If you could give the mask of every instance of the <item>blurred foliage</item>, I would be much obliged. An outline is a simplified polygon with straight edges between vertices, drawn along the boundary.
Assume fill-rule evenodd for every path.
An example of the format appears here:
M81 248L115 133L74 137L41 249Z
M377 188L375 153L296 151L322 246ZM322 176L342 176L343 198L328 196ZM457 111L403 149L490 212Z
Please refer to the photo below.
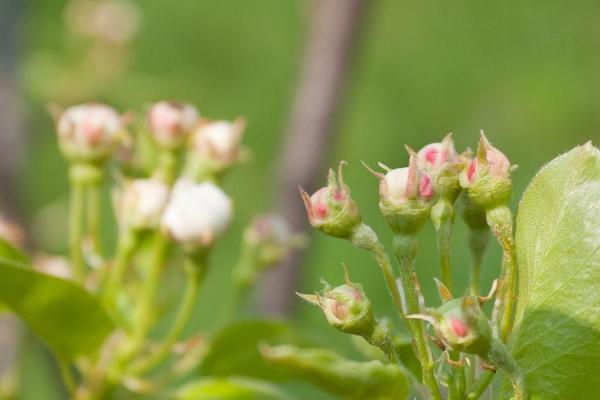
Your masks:
M536 2L531 0L495 2L425 0L420 2L377 0L369 3L337 125L337 145L329 163L348 159L347 179L368 223L374 225L389 244L387 229L377 207L377 183L360 165L359 161L400 166L408 161L402 145L406 143L418 148L453 131L459 148L476 145L479 128L485 129L491 141L521 167L514 175L515 185L514 205L536 169L559 153L585 141L600 139L600 52L599 2L590 0ZM270 205L277 157L302 56L302 43L310 17L308 0L220 0L137 1L141 14L140 34L132 43L125 72L89 89L89 98L60 97L56 87L65 81L64 70L73 71L66 81L74 85L88 85L86 73L70 67L79 63L85 43L69 35L63 23L64 1L37 0L28 2L23 27L26 43L22 59L22 82L26 92L29 148L20 183L20 206L34 230L34 239L49 251L65 250L66 167L57 150L45 106L49 101L74 102L97 98L123 109L133 108L142 112L144 105L162 98L178 98L196 103L203 114L216 118L244 115L249 122L245 143L254 151L254 157L231 176L226 185L236 202L237 222L220 248L197 310L196 328L218 320L231 267L235 263L241 228L254 213L266 211ZM346 260L354 278L363 283L380 316L394 311L372 259L344 242L315 234L306 262L300 290L309 292L319 287L317 277L336 280L343 274L339 262ZM309 306L298 307L295 320L307 336L346 352L352 348L348 340L327 326L321 315ZM423 231L418 267L425 293L433 300L433 276L439 275L432 228ZM453 239L455 282L465 282L468 265L463 223L459 221ZM483 272L485 289L499 268L499 251L492 245ZM109 194L105 192L105 243L112 244L114 228L109 205Z

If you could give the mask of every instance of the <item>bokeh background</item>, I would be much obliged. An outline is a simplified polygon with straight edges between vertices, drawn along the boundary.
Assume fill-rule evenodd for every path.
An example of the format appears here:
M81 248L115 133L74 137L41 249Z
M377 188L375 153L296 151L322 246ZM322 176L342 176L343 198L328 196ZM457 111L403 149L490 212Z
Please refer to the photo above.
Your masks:
M16 165L14 207L38 246L49 252L65 252L67 191L66 167L57 149L47 103L68 104L95 99L111 103L119 109L142 111L151 102L165 98L191 101L209 118L230 118L243 114L249 122L245 142L253 151L252 159L228 177L225 187L236 200L236 220L228 238L219 247L190 332L201 327L209 329L224 307L223 296L230 289L229 275L236 258L241 231L255 213L268 211L275 205L277 187L273 185L281 166L279 158L298 87L316 4L305 0L132 0L135 23L129 32L107 30L117 38L102 44L85 32L66 0L13 0L0 8L16 37L5 35L9 25L0 26L0 36L13 41L2 45L15 49L1 53L15 80L8 82L22 124L16 124L24 146ZM335 165L341 159L350 162L345 175L366 221L376 228L387 244L391 239L377 206L377 182L360 164L360 160L397 167L406 165L405 143L418 148L452 131L459 149L476 146L480 129L520 167L514 174L514 209L529 180L542 165L560 153L586 141L600 139L600 3L593 0L560 1L506 0L501 2L424 0L420 1L374 0L363 3L346 65L345 81L328 134L333 142L323 165ZM338 283L342 278L341 262L346 262L354 280L363 283L379 315L394 314L378 269L369 256L340 241L314 233L299 272L298 290L311 292L320 288L319 277ZM57 399L63 396L53 369L41 345L29 337L26 345L24 399ZM317 310L295 300L289 317L308 340L327 345L353 357L349 339L329 328ZM430 226L423 231L417 268L426 294L434 302L432 277L439 273L433 231ZM469 266L463 223L458 220L453 239L454 277L463 290ZM493 244L487 255L483 277L486 288L499 270L500 253ZM307 385L291 382L291 390L313 400L329 398ZM104 232L107 246L115 239L107 187ZM5 140L0 157L14 153Z

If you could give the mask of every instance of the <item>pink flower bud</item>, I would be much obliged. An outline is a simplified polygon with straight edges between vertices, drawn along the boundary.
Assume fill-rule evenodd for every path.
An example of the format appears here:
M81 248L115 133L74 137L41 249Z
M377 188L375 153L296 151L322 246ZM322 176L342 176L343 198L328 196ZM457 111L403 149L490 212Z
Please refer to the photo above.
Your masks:
M159 226L160 220L169 198L169 187L164 183L157 179L138 179L127 183L124 189L119 195L117 199L117 214L120 223L125 227L137 230L150 229L154 229Z
M506 205L510 199L512 191L512 183L510 177L512 167L507 157L499 150L492 146L482 132L480 141L478 147L476 157L468 162L467 166L460 175L460 183L463 188L467 189L468 194L474 203L479 207L486 210L501 205Z
M229 197L217 186L208 182L197 184L185 177L177 181L172 191L170 199L162 218L162 227L164 232L173 239L179 242L190 250L211 246L217 238L224 233L230 222L232 215L232 203Z
M441 143L431 143L422 148L417 154L418 166L432 176L436 176L445 165L449 163L454 163L458 161L458 156L454 148L454 145L451 134L448 134L442 141Z
M309 295L297 293L301 298L319 307L325 316L329 324L342 331L348 333L362 335L367 335L372 332L376 323L371 302L366 295L361 285L350 282L349 278L346 271L345 284L332 288L327 283L325 289L319 294Z
M345 162L341 162L339 167L337 178L334 171L330 169L329 173L328 186L322 188L317 191L310 197L304 190L300 189L301 194L305 204L310 224L314 227L329 235L337 237L347 238L351 236L354 230L361 222L361 217L356 204L351 197L349 188L345 183L343 179L342 168Z
M402 203L408 200L420 199L429 200L433 195L433 189L431 180L426 173L417 171L411 171L410 167L405 167L391 170L386 173L380 184L380 196L390 202Z
M185 103L162 101L152 105L147 115L149 129L155 140L159 145L169 149L177 148L183 144L187 136L194 128L198 121L198 112L192 105Z
M482 133L476 156L468 165L464 171L461 178L461 183L466 187L471 185L485 173L490 175L495 178L502 179L510 176L511 163L504 153L491 145L483 133Z
M66 157L72 160L87 162L99 161L109 156L119 144L125 135L125 129L120 116L113 108L99 103L89 103L71 107L64 111L58 119L57 130L60 147Z

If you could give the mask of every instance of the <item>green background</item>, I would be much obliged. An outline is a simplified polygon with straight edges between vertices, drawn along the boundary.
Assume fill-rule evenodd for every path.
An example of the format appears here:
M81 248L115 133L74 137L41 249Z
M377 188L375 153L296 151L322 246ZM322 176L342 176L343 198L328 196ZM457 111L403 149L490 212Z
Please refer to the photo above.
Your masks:
M503 2L422 0L418 2L369 0L360 35L355 44L348 82L335 128L337 137L328 164L348 160L347 180L365 218L389 244L390 237L377 206L377 183L360 164L360 160L397 167L406 165L405 142L418 149L452 131L459 149L476 146L479 129L484 128L490 140L520 166L514 174L514 205L536 170L558 154L590 139L598 141L600 128L600 3L591 0L565 1L508 0ZM210 276L199 303L193 328L209 327L221 312L223 288L229 289L229 273L235 261L241 229L255 213L270 210L278 154L300 68L304 39L309 27L310 2L297 0L146 0L138 2L143 17L141 33L133 44L130 69L116 81L96 88L94 98L111 103L122 110L130 108L141 110L150 102L165 98L190 101L210 118L231 118L243 114L249 122L245 142L255 153L249 163L233 172L224 186L236 201L236 220L227 240L219 245ZM69 72L69 66L78 60L82 44L68 35L63 24L64 1L35 1L25 2L24 39L20 77L26 95L27 151L19 182L20 207L32 227L35 239L48 251L65 251L66 166L57 151L52 124L44 107L54 96L58 79L82 85L87 76ZM298 289L309 292L320 288L318 277L339 283L342 273L340 262L347 261L353 279L363 283L379 315L394 314L382 280L369 256L345 243L316 233L312 238ZM328 327L318 311L297 301L292 318L308 339L329 344L352 356L349 340ZM26 399L51 399L56 377L33 342L29 339L25 392ZM434 237L430 226L423 232L417 269L426 293L433 300L433 276L438 275ZM469 266L463 223L458 221L453 240L454 277L463 291ZM484 289L498 272L499 252L494 244L486 259ZM108 203L104 211L106 244L112 243L114 228ZM328 398L305 385L292 385L305 398Z

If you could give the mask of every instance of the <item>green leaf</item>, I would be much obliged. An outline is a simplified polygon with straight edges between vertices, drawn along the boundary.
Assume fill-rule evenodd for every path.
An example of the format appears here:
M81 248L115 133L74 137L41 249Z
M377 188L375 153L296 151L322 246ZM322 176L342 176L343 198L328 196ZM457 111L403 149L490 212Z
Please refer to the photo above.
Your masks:
M589 143L560 156L548 164L535 176L524 195L520 205L517 220L516 240L519 271L519 298L515 328L511 349L518 364L524 372L528 391L536 398L547 400L576 400L597 398L600 391L600 311L600 195L600 152Z
M265 342L273 343L296 342L291 329L287 324L281 321L269 320L255 320L249 321L237 322L226 327L214 337L208 352L201 365L200 372L204 375L226 376L233 375L241 375L272 380L283 378L283 373L265 362L259 352L258 347L260 343Z
M189 384L180 389L175 397L178 400L291 400L291 397L287 396L276 387L270 384L256 380L236 378L205 378Z
M60 356L70 358L96 351L113 328L112 322L99 301L82 287L74 282L41 273L28 268L22 263L27 258L21 254L3 250L0 254L0 303L4 304L24 320L31 329L54 351Z
M24 264L30 264L30 260L29 257L15 247L10 243L4 239L0 237L0 258L3 258Z
M315 348L303 348L287 345L278 346L262 346L263 356L276 366L289 371L293 376L307 380L323 390L350 400L399 400L406 399L408 395L409 383L408 379L402 370L395 364L385 364L378 360L359 362L346 359L340 355L327 349Z

